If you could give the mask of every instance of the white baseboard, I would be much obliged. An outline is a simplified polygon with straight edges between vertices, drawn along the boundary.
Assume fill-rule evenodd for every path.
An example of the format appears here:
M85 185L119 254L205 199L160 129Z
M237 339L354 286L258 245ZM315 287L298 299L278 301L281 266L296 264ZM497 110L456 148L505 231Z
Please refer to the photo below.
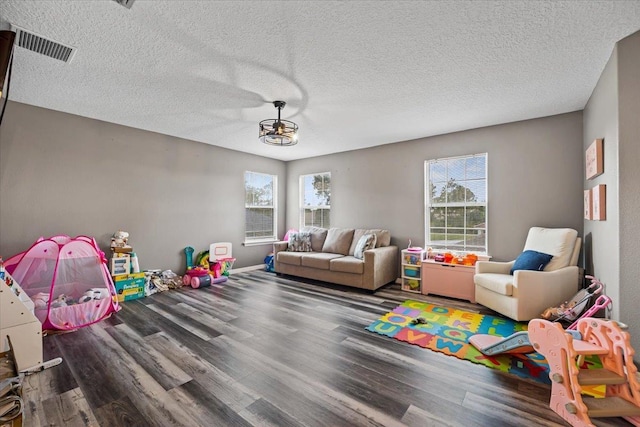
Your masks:
M260 265L249 266L240 268L232 269L230 270L230 274L236 273L240 273L249 271L265 269L265 265L263 264L258 264Z

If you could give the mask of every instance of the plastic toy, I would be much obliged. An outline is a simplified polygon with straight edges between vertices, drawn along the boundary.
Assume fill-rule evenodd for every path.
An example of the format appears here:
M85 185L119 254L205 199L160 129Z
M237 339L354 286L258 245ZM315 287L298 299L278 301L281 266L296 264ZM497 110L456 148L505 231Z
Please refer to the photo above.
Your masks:
M209 251L207 250L199 253L196 258L195 265L197 267L208 267L209 263Z
M193 277L191 280L191 284L192 288L198 288L211 286L212 280L212 276L209 274L206 275L198 277Z
M218 270L217 276L211 270L201 267L196 267L187 271L183 277L183 284L186 286L190 286L193 288L199 288L211 286L213 284L218 284L226 282L228 278L225 276L221 276L219 272L220 267L220 263L216 262Z
M420 247L416 247L412 246L412 242L410 238L409 240L407 250L411 252L416 252L420 253L422 250L422 248Z
M197 277L202 277L207 275L210 273L208 269L201 267L196 267L186 271L185 275L183 277L183 285L188 286L190 286L193 279Z
M193 262L193 258L194 248L189 246L184 249L184 250L186 257L186 266L187 270L188 270L194 267Z
M630 336L616 321L592 318L579 318L576 323L580 340L565 331L560 324L541 319L530 320L528 333L533 347L548 360L550 369L549 376L552 382L550 404L551 409L575 427L595 427L590 418L621 416L635 426L640 426L640 384L636 367L633 362L635 352L630 343ZM599 355L603 365L602 369L580 369L577 360L587 355ZM582 395L582 386L606 384L605 398L596 398Z
M190 256L193 252L193 248L189 247L185 248L185 252L187 255L187 270L182 280L183 285L195 288L207 287L212 285L226 282L231 268L236 258L231 258L231 252L232 244L228 242L215 243L210 245L210 249L207 251L200 252L196 258L196 267L189 268L190 261L189 260Z
M221 263L216 261L210 264L210 269L213 273L214 278L218 278L221 277L222 266Z
M218 284L226 282L229 277L225 276L214 278L213 275L209 274L205 276L197 277L192 278L191 283L191 287L196 289L210 286L213 284Z
M232 244L229 242L218 242L210 245L209 256L210 268L214 273L214 277L228 276L235 260L232 256ZM211 267L211 263L218 263L219 267L214 264ZM220 269L219 274L217 271L218 267Z

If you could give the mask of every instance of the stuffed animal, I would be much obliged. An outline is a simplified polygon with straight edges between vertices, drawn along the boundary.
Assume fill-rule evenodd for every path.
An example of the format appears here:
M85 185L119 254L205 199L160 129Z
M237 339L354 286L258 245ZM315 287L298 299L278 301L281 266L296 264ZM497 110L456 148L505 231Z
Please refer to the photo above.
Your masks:
M84 293L78 300L79 303L85 303L93 300L93 293L90 291L88 291Z
M107 288L91 288L84 293L79 299L79 303L83 303L88 302L94 300L100 300L108 297L109 293Z
M111 248L127 248L131 247L128 244L129 233L125 231L118 231L116 232L115 232L111 239Z
M575 303L574 301L570 302L566 301L557 307L550 307L546 309L541 315L542 318L547 320L552 319L557 319L564 315L566 311L567 311L574 307Z
M46 309L49 302L50 296L50 294L41 292L36 294L31 297L33 302L34 302L35 309Z
M51 302L51 307L54 308L64 307L68 305L67 302L67 296L63 294L60 294L56 299Z

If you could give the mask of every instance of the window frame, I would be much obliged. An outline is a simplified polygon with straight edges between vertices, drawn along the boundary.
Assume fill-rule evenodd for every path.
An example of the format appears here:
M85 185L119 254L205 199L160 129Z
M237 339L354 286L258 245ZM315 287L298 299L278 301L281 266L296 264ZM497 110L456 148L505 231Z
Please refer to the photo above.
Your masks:
M278 191L278 176L273 174L250 171L246 170L243 175L244 182L243 183L245 194L245 220L244 245L248 246L261 244L272 243L278 240ZM262 205L251 205L247 203L247 174L259 175L271 178L272 192L271 205L266 206ZM264 209L269 208L273 210L272 232L270 236L252 237L248 237L247 220L248 209Z
M328 176L331 181L331 171L326 172L304 174L299 176L299 227L301 228L309 226L315 226L329 229L331 221L331 203L323 205L313 205L305 206L305 187L304 182L306 177L323 176ZM329 214L329 224L314 225L305 225L305 209L316 210L327 210ZM329 188L329 200L331 197L331 188Z
M488 231L489 203L488 158L488 153L481 153L425 160L424 165L424 175L423 179L424 189L424 226L425 246L430 247L437 251L467 252L485 255L489 253ZM450 202L433 202L431 199L431 188L430 165L439 162L446 162L465 159L484 158L484 177L475 179L477 181L484 181L485 202ZM483 250L477 249L477 246L471 247L467 245L466 238L463 242L462 249L448 245L446 239L444 244L431 242L431 209L441 207L484 207L484 229L485 237ZM462 232L466 236L471 228L467 228L467 216L465 212L463 227L454 227L457 228L462 228ZM445 182L449 182L449 167L447 164L446 168L447 178ZM445 221L445 227L433 227L436 228L442 228L446 231L448 228ZM467 182L466 178L463 182Z

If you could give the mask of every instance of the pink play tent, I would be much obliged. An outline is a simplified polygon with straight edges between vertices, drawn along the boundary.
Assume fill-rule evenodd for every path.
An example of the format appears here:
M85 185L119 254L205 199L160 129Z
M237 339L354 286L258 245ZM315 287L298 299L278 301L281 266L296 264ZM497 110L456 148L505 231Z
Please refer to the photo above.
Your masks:
M35 316L42 322L43 329L72 330L98 322L119 309L114 285L106 265L106 260L95 239L85 236L72 237L62 235L45 238L40 238L26 251L12 257L5 262L6 269L35 303Z

